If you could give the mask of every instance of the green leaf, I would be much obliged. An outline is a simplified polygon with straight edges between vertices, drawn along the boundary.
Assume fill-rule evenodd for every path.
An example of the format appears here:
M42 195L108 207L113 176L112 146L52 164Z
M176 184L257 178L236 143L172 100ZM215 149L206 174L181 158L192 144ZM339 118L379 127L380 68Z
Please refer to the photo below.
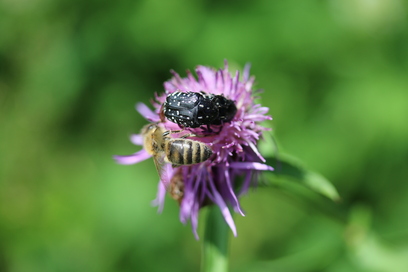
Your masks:
M275 171L268 173L268 176L279 178L284 178L296 181L307 187L315 192L325 196L334 201L339 201L340 197L335 187L324 177L318 173L307 169L296 159L287 155L280 155L279 158L274 157L266 158L267 162L266 163L274 167Z

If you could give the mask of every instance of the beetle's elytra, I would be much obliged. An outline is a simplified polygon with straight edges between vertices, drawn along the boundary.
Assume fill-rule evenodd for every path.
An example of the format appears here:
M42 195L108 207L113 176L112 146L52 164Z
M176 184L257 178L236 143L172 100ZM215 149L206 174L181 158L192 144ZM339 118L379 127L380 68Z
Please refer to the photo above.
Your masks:
M182 127L196 128L205 125L219 125L231 121L235 115L237 110L234 101L228 99L221 95L217 95L200 92L183 92L177 91L167 96L166 100L163 105L163 115L170 121L177 124Z

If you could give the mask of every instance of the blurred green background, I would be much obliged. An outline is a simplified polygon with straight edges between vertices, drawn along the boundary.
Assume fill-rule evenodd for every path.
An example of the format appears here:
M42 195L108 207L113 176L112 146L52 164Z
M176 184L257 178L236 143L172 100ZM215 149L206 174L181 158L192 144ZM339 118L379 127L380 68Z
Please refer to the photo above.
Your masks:
M269 108L274 119L271 123L281 151L300 158L307 167L321 173L335 184L342 198L339 204L296 186L277 186L257 189L241 199L247 217L235 216L239 236L231 239L231 271L360 271L379 272L408 271L408 41L407 2L402 0L260 1L146 1L1 0L0 5L0 271L197 271L200 263L200 241L195 240L189 227L179 223L177 203L168 197L163 214L159 215L149 202L155 198L158 178L152 160L129 166L116 165L112 159L113 154L129 154L139 150L128 141L128 136L138 131L146 123L133 108L138 100L148 104L154 93L163 91L162 83L171 77L169 70L174 69L182 75L199 64L222 68L224 59L228 59L232 67L241 69L246 62L252 63L252 74L256 76L257 87L264 90L262 103ZM202 211L199 231L202 238L205 211Z

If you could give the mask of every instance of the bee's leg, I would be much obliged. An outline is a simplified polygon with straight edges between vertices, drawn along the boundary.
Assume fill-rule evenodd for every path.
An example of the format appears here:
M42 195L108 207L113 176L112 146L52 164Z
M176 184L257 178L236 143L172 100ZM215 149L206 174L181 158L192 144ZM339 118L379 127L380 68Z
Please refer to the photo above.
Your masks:
M163 133L163 136L167 136L174 133L180 133L184 131L186 129L182 128L181 130L168 130Z
M180 137L180 138L184 139L190 137L202 137L204 136L200 136L193 133L188 133L184 135Z
M198 137L196 138L206 137L209 135L207 134L208 135L203 134L199 134L189 133L187 134L186 134L180 137L181 138L186 139L184 138L193 137Z
M172 130L171 133L180 133L184 131L186 129L182 128L181 130Z

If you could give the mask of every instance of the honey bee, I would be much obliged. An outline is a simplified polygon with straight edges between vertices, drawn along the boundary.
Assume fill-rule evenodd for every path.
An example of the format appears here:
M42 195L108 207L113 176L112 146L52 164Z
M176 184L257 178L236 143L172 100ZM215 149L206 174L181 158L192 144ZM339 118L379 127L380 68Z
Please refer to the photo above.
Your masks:
M164 128L155 123L153 124L149 124L144 127L143 128L141 133L144 139L143 144L145 150L153 156L154 162L159 175L161 175L164 163L170 163L174 166L197 164L206 161L213 153L211 149L205 144L196 140L186 139L186 137L193 136L195 135L187 134L180 138L172 138L169 136L173 131L165 131Z

